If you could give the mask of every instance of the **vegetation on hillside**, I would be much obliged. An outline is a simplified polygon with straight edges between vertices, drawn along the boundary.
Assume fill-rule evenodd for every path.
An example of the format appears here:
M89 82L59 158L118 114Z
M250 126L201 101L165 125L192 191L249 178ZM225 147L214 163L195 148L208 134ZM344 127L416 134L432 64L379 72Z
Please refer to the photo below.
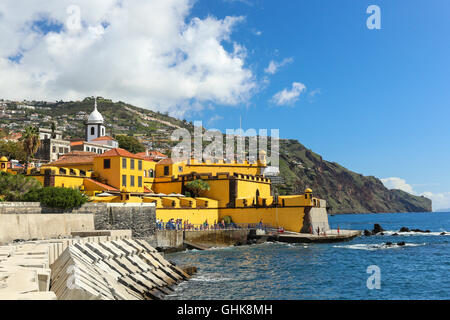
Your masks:
M119 147L124 149L132 153L135 153L144 152L146 149L143 144L138 141L135 137L131 136L122 135L118 135L114 137L119 143Z
M14 175L6 173L0 172L0 198L6 201L22 201L23 195L33 190L41 189L41 184L35 178L29 177L22 175Z

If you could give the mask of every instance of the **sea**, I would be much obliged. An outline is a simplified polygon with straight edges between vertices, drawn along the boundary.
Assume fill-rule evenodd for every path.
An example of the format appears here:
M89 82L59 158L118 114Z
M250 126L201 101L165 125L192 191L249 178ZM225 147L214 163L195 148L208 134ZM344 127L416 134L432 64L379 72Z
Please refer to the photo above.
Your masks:
M174 292L165 298L173 300L305 300L344 300L417 299L422 300L450 298L450 213L442 212L422 213L352 214L329 216L329 222L332 229L371 230L376 222L386 231L384 235L366 237L362 236L347 242L324 244L302 244L266 243L255 245L220 248L214 248L204 251L192 250L170 254L166 254L166 258L178 265L190 265L198 267L198 272L189 280L177 286ZM430 234L412 232L395 234L402 226L411 229L431 230ZM404 247L396 244L400 242L405 242ZM394 245L385 245L390 241Z

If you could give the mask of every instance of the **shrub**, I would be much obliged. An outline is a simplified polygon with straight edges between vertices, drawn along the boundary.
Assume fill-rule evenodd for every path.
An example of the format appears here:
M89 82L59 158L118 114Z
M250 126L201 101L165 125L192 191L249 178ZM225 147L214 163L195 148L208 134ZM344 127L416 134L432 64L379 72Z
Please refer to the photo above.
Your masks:
M79 207L88 201L88 197L77 189L66 188L56 187L44 187L44 188L33 190L24 195L22 201L33 202L39 202L43 205L48 207L66 209L70 209L74 208Z

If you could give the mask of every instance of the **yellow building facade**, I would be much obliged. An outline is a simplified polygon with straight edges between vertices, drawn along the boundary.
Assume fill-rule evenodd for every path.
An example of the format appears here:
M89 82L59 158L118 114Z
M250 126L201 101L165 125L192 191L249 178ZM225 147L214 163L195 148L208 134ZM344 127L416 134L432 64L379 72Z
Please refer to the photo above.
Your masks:
M274 196L270 180L262 174L266 163L260 161L253 163L200 163L193 160L175 163L172 159L166 159L156 162L145 157L136 155L120 148L116 148L102 154L80 154L78 166L76 157L66 157L37 169L30 169L28 174L35 177L45 186L68 187L79 189L91 197L92 202L156 203L156 218L162 222L180 219L194 225L219 223L224 217L230 217L235 224L255 224L260 222L276 227L282 227L286 230L300 232L308 229L304 222L309 220L305 215L313 208L326 210L326 201L313 197L312 190L307 189L303 195ZM199 179L207 182L211 188L199 198L184 197L188 190L187 183Z

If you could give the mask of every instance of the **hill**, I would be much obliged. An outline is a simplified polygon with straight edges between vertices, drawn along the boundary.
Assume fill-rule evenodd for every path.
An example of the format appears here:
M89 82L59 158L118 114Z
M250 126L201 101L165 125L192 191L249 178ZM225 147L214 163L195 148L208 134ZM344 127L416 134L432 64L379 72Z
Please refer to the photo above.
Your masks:
M424 197L415 196L400 190L390 190L385 187L380 180L372 176L365 176L351 171L334 162L324 161L321 156L308 149L298 141L282 139L280 143L280 171L285 183L276 187L280 194L302 193L306 187L312 188L316 196L328 200L331 212L336 213L400 212L416 212L431 211L431 200ZM108 134L115 135L124 134L137 136L141 142L151 148L164 152L168 152L175 142L170 141L170 134L176 128L185 128L193 133L193 124L185 120L180 120L161 113L133 106L123 102L113 102L108 99L98 98L99 109L108 125ZM82 101L49 103L36 101L26 102L0 102L0 127L12 130L19 130L28 125L44 127L50 127L51 122L57 122L57 130L63 130L66 134L68 139L84 139L84 120L92 110L93 98L87 98ZM24 108L23 105L33 105L34 109Z

